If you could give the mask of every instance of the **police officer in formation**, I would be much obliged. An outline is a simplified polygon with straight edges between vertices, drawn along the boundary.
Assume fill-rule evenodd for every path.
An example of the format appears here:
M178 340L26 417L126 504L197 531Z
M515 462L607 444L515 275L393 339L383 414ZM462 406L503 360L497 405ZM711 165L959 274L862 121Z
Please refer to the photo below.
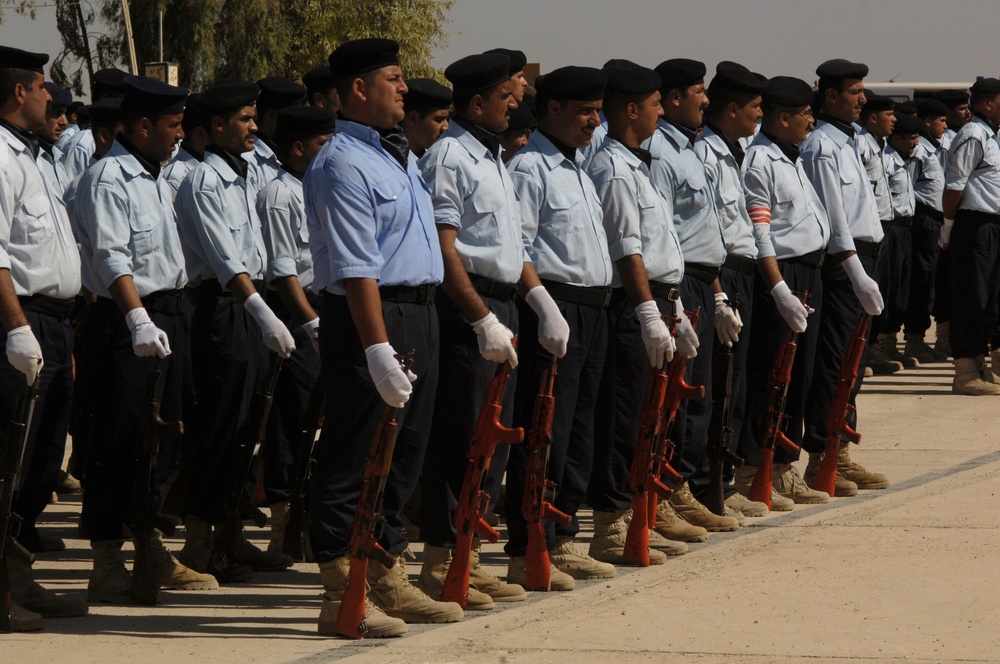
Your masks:
M577 580L608 578L622 565L631 504L628 482L643 394L651 373L685 357L688 384L705 386L705 398L685 401L672 434L684 483L658 506L649 559L654 565L769 508L748 498L768 409L768 382L783 341L794 334L798 345L786 405L787 436L809 455L804 479L784 448L775 453L770 510L830 500L810 486L827 448L825 423L848 344L862 315L881 315L882 356L943 360L924 339L934 313L940 342L950 316L958 394L1000 394L1000 380L986 362L997 324L996 232L1000 225L1000 81L989 79L920 103L914 116L892 117L892 100L865 94L866 65L838 59L820 64L818 93L798 78L760 76L739 63L720 62L706 91L704 63L676 57L650 69L616 58L600 69L567 66L538 78L533 101L527 93L524 52L500 48L460 59L444 71L451 88L430 79L403 79L397 42L373 38L345 42L298 83L281 77L215 83L199 94L110 68L94 74L93 126L64 140L69 93L44 81L45 56L0 46L0 316L7 353L0 360L0 419L7 420L26 385L40 390L13 510L24 519L18 541L32 552L55 548L34 525L59 475L73 392L72 355L76 351L86 486L81 526L94 551L87 601L128 603L131 579L121 550L133 515L139 415L152 371L164 420L184 420L186 436L162 441L152 491L160 507L172 482L183 489L184 548L174 557L154 530L152 564L157 585L174 590L208 590L293 564L281 551L297 439L310 393L325 390L325 418L312 479L310 540L324 587L317 630L331 636L350 576L349 538L371 440L390 406L400 427L384 495L379 542L396 563L368 562L367 636L401 636L409 623L451 623L464 617L460 605L438 600L457 543L454 516L472 434L498 363L511 366L500 422L529 428L542 375L555 364L555 408L548 474L568 526L544 521L552 590L572 591ZM235 560L220 566L213 553L252 392L281 358L282 364L259 470L273 528L267 552L238 537ZM467 609L482 610L525 598L527 531L521 505L528 459L524 445L497 448L486 482L492 510L506 484L508 574L503 581L483 569L474 539ZM35 584L26 557L7 555L17 630L39 629L42 618L83 615L88 605ZM702 504L709 481L708 441L727 414L742 467L726 470L725 510L716 515ZM844 441L838 451L836 496L889 486L887 477L853 462ZM408 578L409 541L400 512L421 481L422 566L416 586ZM730 413L713 412L713 363L735 355ZM583 501L594 507L594 536L588 552L576 545ZM70 320L77 297L88 306L76 349ZM895 335L903 325L907 344L900 355Z

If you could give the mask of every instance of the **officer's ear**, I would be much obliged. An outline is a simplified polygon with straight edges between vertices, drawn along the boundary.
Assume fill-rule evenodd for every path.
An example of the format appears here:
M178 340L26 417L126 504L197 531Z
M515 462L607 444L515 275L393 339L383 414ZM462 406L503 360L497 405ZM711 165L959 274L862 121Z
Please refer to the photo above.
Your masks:
M549 99L546 105L546 115L551 118L555 118L559 116L562 111L562 106L559 101L554 99Z
M634 102L628 102L626 106L626 114L629 120L632 121L637 120L639 116L640 104L633 101Z
M214 115L211 119L210 125L211 127L210 137L219 134L223 133L225 128L226 122L223 117L218 115Z
M486 100L482 94L474 94L468 104L468 110L473 113L474 116L478 117L482 116Z
M728 117L732 118L736 117L741 108L735 101L732 101L727 104L726 109L726 113Z
M661 102L664 108L671 106L676 107L680 106L681 101L683 97L681 89L677 88L670 89L665 96L663 95Z
M296 140L291 146L291 153L296 157L303 157L305 153L305 146L303 140Z

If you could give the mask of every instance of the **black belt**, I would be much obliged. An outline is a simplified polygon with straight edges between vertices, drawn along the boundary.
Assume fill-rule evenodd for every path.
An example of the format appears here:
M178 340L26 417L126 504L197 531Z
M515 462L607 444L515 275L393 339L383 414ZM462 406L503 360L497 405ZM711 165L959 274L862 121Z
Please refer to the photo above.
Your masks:
M576 286L545 280L541 281L550 295L555 299L572 303L603 308L608 307L611 301L612 289L608 287L590 287Z
M736 271L743 274L752 274L756 271L758 263L756 259L732 255L728 255L723 264L723 267Z
M804 255L782 259L779 262L787 263L816 268L822 267L826 254L825 250L817 250Z
M684 267L686 276L690 276L707 284L713 284L720 272L720 267L702 264L689 263L685 263Z
M965 221L996 224L1000 225L1000 215L964 209L960 209L956 215L956 220L961 219Z
M680 296L680 289L678 285L674 284L668 284L650 281L649 286L651 293L653 297L667 300L671 302L676 302Z
M855 252L860 256L875 258L877 259L881 254L883 250L883 246L882 242L878 242L854 239L855 248Z
M435 300L436 289L436 285L432 284L423 284L418 286L389 286L379 287L380 298L384 301L390 301L398 303L427 304L433 304Z
M274 310L285 310L286 308L277 290L267 289L264 298L266 303ZM311 290L303 289L307 301L314 310L318 311L321 306L321 298Z
M912 226L913 218L912 216L898 216L889 221L882 221L883 226L891 226L908 227Z
M916 202L916 213L929 217L942 223L944 218L943 212L935 209L921 202Z
M505 301L513 299L517 292L518 288L517 284L508 284L489 278L469 273L468 275L473 287L479 295Z
M71 318L75 303L74 299L62 300L39 294L30 296L18 296L19 303L23 311L28 311L53 317L59 319L66 320Z
M198 288L203 294L215 296L230 297L234 294L227 288L222 288L217 279L213 278L202 282ZM263 297L266 293L266 283L262 280L253 280L252 284L257 293Z
M168 315L174 316L180 312L184 296L182 291L178 289L176 290L168 290L156 292L141 298L144 308Z

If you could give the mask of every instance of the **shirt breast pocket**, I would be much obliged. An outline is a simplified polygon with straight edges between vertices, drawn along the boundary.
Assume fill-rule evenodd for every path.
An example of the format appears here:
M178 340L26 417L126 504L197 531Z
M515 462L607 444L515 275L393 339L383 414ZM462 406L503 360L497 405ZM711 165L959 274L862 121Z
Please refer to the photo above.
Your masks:
M498 214L507 202L505 193L502 189L480 185L472 196L471 204L476 216L472 231L478 239L485 239L494 240L500 237Z
M132 238L132 243L135 249L135 258L144 257L154 252L157 239L156 234L158 215L154 212L143 212L130 217L129 221Z
M390 220L394 218L397 208L403 201L405 185L401 182L393 180L384 180L373 185L373 199L375 216L380 226Z
M41 192L24 200L20 214L13 225L11 231L12 239L17 238L26 244L38 244L53 237L55 232L54 220L51 214L51 206L46 196Z
M637 202L639 209L641 234L648 244L657 244L653 241L658 239L666 228L668 221L665 217L665 211L658 208L657 193L641 187L637 193Z
M557 237L566 237L579 231L581 220L577 218L582 210L580 197L577 192L570 192L560 189L553 189L548 197L547 204L551 211L549 219L544 221L550 233Z
M700 211L709 205L709 197L706 179L704 173L690 173L681 181L677 193L678 203L690 212Z

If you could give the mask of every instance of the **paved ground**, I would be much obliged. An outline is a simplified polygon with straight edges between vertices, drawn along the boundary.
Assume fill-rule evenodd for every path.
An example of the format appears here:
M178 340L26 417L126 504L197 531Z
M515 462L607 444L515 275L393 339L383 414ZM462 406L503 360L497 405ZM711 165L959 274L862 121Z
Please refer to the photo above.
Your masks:
M338 660L390 662L665 662L766 662L862 660L875 661L909 660L935 662L1000 661L996 624L1000 618L1000 576L997 571L1000 450L995 437L1000 421L995 400L950 395L951 366L941 363L867 381L860 403L863 443L852 455L864 465L890 473L892 488L753 520L737 533L716 535L660 568L621 570L615 579L580 584L571 594L532 594L527 602L468 617L459 625L414 627L400 640L351 642L317 637L319 578L315 565L301 564L289 572L258 576L261 582L204 593L162 593L162 604L154 608L93 606L87 618L48 621L44 633L1 635L4 662L176 662L180 661L321 662ZM55 505L44 515L52 529L68 540L69 551L40 558L35 573L47 586L70 593L84 593L90 552L74 535L79 503L71 500ZM506 563L498 545L486 549L485 562L502 571Z

